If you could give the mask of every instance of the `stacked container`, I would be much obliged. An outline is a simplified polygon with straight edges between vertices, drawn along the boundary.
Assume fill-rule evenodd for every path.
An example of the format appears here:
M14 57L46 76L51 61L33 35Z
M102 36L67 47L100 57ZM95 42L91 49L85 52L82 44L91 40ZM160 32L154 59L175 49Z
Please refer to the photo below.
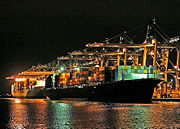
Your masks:
M118 67L115 71L115 80L132 80L136 79L149 78L163 78L163 74L161 74L159 69L155 66L148 66L150 67L144 66L126 66L122 65L124 66L118 66Z

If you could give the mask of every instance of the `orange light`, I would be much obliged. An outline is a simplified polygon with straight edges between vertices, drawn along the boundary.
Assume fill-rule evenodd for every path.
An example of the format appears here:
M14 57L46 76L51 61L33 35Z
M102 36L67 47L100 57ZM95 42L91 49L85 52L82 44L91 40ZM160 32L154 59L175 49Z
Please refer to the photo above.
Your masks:
M115 54L122 55L124 51L122 52L118 52Z
M154 55L154 52L152 51L149 53L152 55Z
M129 56L128 60L132 60L134 58L130 57Z
M101 67L97 64L97 65L94 66L97 68Z
M45 81L43 80L38 80L36 83L38 84L35 86L45 86Z
M16 98L15 101L15 103L21 103L21 100Z
M123 48L123 52L127 51L126 50L126 48Z
M15 81L25 81L27 79L23 78L16 78Z
M156 41L155 39L152 39L152 42L153 44L157 42Z

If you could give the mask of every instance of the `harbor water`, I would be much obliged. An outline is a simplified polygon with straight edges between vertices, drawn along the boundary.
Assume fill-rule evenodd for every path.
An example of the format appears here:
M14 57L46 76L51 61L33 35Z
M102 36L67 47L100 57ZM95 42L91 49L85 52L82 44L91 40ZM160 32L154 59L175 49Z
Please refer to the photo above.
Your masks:
M0 128L21 129L27 128L30 129L36 128L43 129L66 129L73 128L71 129L95 128L100 129L109 128L113 129L120 128L173 128L180 128L180 102L154 102L150 104L135 104L127 103L129 104L119 103L112 103L96 102L92 102L80 100L59 100L33 99L22 99L10 98L6 99L0 98Z

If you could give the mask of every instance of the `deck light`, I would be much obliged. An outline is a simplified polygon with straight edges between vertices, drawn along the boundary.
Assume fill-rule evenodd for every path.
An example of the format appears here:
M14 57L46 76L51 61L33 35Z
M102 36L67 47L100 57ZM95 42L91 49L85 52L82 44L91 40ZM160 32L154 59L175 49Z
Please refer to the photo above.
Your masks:
M23 78L16 78L15 81L25 81L27 79Z
M80 67L77 67L76 70L80 70Z
M61 67L60 70L63 71L64 69L64 67Z
M97 68L101 67L97 64L97 65L94 66Z
M126 50L126 48L123 48L123 52L127 51Z
M152 44L156 43L156 40L154 39L152 39Z

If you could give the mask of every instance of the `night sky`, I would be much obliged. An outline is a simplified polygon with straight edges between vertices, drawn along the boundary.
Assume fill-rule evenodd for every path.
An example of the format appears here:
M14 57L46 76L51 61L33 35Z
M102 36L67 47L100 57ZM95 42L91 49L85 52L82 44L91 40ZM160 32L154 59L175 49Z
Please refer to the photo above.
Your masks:
M60 56L66 55L69 52L85 48L85 44L92 42L96 42L105 40L105 38L109 38L124 31L146 23L152 18L156 18L157 23L166 33L170 37L174 37L180 35L180 0L113 0L0 0L0 53L1 57L0 70L0 90L6 92L10 89L10 85L4 77L21 72L29 68L33 65L48 63Z

